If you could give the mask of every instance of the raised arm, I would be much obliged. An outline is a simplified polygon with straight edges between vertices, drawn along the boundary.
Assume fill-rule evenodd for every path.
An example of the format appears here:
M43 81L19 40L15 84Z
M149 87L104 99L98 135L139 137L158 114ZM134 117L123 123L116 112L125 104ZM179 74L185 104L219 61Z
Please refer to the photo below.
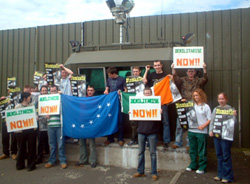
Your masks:
M207 72L206 66L207 67L205 62L204 61L203 68L203 73L206 74Z
M145 85L148 81L147 80L147 76L150 69L150 65L146 65L148 66L145 66L145 70L146 69L144 74L143 77L142 81L143 81Z
M199 84L202 88L208 81L207 70L205 62L204 62L203 66L203 70L204 74L203 72L203 77L199 79Z
M176 75L176 71L174 67L174 63L173 62L171 66L172 70L172 75Z
M61 68L65 70L70 76L73 75L73 71L68 68L67 68L62 64L61 63L60 68Z
M171 66L172 70L172 73L174 82L177 84L181 84L181 82L182 82L180 77L176 74L176 71L174 67L174 63L173 62Z

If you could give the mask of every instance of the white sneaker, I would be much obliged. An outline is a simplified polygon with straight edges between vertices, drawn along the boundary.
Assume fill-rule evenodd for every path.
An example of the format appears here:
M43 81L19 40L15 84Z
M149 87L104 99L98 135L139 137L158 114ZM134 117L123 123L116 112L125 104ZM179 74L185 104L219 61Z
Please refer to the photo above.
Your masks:
M187 166L186 171L192 171L192 169L188 167Z
M196 173L199 174L204 174L204 170L196 170Z

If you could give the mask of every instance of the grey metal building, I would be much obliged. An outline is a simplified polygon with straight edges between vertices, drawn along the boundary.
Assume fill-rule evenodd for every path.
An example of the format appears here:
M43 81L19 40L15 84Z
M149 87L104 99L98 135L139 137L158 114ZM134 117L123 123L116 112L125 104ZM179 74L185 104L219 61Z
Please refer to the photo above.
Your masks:
M33 85L33 77L34 71L44 71L44 63L67 63L72 70L76 73L85 73L87 76L87 82L96 86L100 92L105 86L105 67L112 65L117 66L120 71L125 75L130 71L130 67L135 65L144 66L151 63L156 59L161 59L164 63L164 70L168 73L172 72L170 66L172 62L172 48L175 42L180 42L183 35L190 32L196 35L190 46L204 46L205 54L205 60L208 70L209 81L205 88L207 94L210 107L213 108L217 105L217 93L223 91L227 93L229 97L229 104L236 108L238 112L238 124L236 125L234 146L250 147L250 95L248 95L250 79L249 75L250 69L250 36L249 32L250 28L250 8L245 9L192 13L167 15L151 16L130 18L130 28L128 26L129 44L119 45L113 43L119 43L119 25L115 24L114 20L91 21L82 23L77 23L35 27L31 28L8 30L4 30L0 31L0 68L1 84L0 95L7 95L7 77L17 76L17 85L22 87L26 84ZM70 40L77 40L81 42L83 46L79 53L72 53L69 43ZM179 70L178 75L185 75L184 71ZM123 37L126 38L125 32Z

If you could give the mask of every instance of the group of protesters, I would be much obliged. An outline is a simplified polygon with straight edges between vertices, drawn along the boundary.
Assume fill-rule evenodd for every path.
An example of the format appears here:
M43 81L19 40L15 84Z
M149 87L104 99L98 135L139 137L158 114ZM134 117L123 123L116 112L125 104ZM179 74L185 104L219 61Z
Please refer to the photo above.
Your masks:
M205 173L207 165L207 134L214 138L214 143L218 160L218 175L213 179L226 183L233 181L233 177L232 164L230 152L232 141L223 140L215 137L212 131L213 123L213 116L215 116L215 109L212 114L210 108L207 104L207 96L203 90L204 86L208 81L206 64L203 65L203 77L197 77L195 69L188 69L185 77L178 77L173 63L171 66L172 70L172 74L167 75L163 70L163 63L157 59L153 64L154 72L150 73L150 65L145 66L145 72L142 81L145 86L143 93L144 96L152 96L153 94L151 87L167 76L175 83L179 90L182 97L182 101L193 101L198 123L198 128L188 129L187 144L186 149L189 151L191 162L186 171L196 170L197 175ZM25 168L25 159L28 159L27 166L29 172L36 168L36 164L43 163L43 154L50 154L48 161L45 165L46 168L50 168L56 165L56 160L57 150L61 168L67 168L67 160L65 154L65 136L62 135L60 115L37 116L38 124L38 129L30 129L8 134L4 119L2 124L3 138L3 153L0 157L1 160L9 157L9 140L11 140L11 149L12 159L17 160L16 167L17 171ZM130 146L139 143L138 166L137 172L132 177L141 177L145 176L145 152L146 146L148 143L151 159L151 174L154 181L158 179L157 168L156 146L158 140L157 136L161 125L158 121L130 121L131 129L131 139L127 145ZM40 95L53 94L61 93L67 95L72 95L71 84L70 80L73 73L70 69L65 67L64 65L60 65L61 71L61 81L60 86L53 85L49 86L47 83L40 88ZM127 92L126 80L119 75L116 67L108 67L107 72L108 78L104 95L116 91L120 94L122 92ZM80 139L80 160L74 165L79 166L90 164L93 169L97 166L96 153L95 138L89 138L90 155L88 155L86 139ZM161 105L163 133L163 147L167 149L170 145L170 126L168 110L168 104ZM32 89L30 86L25 86L21 96L21 102L14 108L19 108L31 106ZM171 147L177 149L183 146L183 130L177 117L176 125L175 142ZM118 144L122 147L124 144L124 124L122 114L123 113L119 112L118 121ZM219 93L218 98L219 107L228 107L227 102L228 98L225 93ZM114 134L107 135L107 139L103 144L108 145L115 142L114 138ZM134 66L132 72L134 77L140 77L141 72L140 67ZM95 92L94 86L87 86L87 97L94 96ZM11 134L11 139L8 138Z
M25 159L27 159L27 170L30 171L36 169L36 165L42 163L44 158L43 157L44 154L50 154L48 162L44 167L49 168L56 164L57 148L58 145L58 156L60 163L61 168L67 168L67 162L65 154L64 141L64 136L62 136L60 115L48 115L44 116L37 116L38 128L16 131L13 133L7 133L6 119L2 119L2 135L3 153L0 157L0 159L4 159L9 157L9 139L11 134L11 149L12 159L17 161L16 164L16 169L21 170L25 168ZM70 94L69 90L64 88L70 88L70 75L74 73L69 69L63 66L65 65L60 65L61 69L62 80L61 86L51 85L50 87L46 82L40 89L40 95L47 95L49 90L50 94L65 93ZM15 107L16 109L31 106L37 106L36 101L32 101L31 98L35 98L35 97L33 92L37 92L37 89L25 84L23 91L20 96L20 101ZM5 99L4 95L1 99Z

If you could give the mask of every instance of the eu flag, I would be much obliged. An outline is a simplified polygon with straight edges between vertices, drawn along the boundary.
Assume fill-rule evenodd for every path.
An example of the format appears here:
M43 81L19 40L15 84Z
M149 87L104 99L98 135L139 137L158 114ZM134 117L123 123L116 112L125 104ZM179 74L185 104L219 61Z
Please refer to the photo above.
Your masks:
M112 92L107 95L103 95L90 97L77 97L65 95L61 95L62 106L63 126L63 135L74 138L92 138L105 136L110 135L118 131L118 120L119 104L119 100L117 92Z

